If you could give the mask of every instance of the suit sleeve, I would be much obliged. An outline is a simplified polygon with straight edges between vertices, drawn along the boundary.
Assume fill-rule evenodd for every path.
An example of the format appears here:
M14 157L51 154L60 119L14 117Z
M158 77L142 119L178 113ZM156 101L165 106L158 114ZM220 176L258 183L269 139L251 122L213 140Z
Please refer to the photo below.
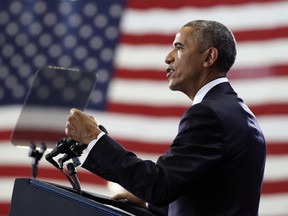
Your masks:
M222 134L223 130L214 112L208 107L199 104L192 107L184 114L180 122L178 134L172 143L169 150L165 154L160 157L156 163L138 158L135 154L125 149L109 136L105 135L95 144L84 163L83 167L96 174L110 181L118 183L135 195L149 203L158 206L166 206L184 193L187 186L195 185L210 174L221 163L222 157L222 143L223 145Z

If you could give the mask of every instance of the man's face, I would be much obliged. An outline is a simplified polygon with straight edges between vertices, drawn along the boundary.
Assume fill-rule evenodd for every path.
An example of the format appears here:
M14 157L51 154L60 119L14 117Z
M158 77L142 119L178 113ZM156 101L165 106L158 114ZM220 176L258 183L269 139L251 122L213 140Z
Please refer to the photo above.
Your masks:
M183 27L176 35L173 43L173 47L166 57L165 62L168 66L166 72L167 70L167 77L169 81L169 88L172 90L177 90L182 92L189 96L195 96L196 92L200 89L202 72L203 70L203 62L205 58L204 51L200 50L196 42L193 38L193 28L189 27Z

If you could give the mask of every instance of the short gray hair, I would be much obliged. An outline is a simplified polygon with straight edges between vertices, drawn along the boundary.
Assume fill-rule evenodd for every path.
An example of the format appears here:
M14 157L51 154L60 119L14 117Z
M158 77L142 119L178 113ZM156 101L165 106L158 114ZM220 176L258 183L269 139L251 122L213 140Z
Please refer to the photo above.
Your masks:
M234 63L236 58L237 51L236 50L236 42L233 33L224 25L216 21L202 20L196 20L189 22L182 27L188 26L193 28L193 37L202 49L207 49L213 47L217 49L219 55L217 61L216 59L216 64L219 69L228 72Z

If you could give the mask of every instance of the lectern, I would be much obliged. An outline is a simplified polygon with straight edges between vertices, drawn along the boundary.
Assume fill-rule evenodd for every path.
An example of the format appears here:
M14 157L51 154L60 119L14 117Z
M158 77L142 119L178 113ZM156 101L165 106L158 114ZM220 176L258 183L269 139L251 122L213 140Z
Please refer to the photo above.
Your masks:
M94 194L84 191L80 194L79 194L71 188L55 184L27 178L19 178L15 180L9 216L108 216L126 216L130 215L143 216L152 216L153 214L142 208L130 204L120 200L120 201L110 199L101 195Z

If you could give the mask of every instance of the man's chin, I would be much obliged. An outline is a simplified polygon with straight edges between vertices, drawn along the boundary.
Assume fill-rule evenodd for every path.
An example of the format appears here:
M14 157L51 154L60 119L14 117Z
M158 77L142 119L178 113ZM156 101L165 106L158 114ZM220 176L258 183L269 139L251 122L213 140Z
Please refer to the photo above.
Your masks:
M169 89L173 91L175 91L171 85L169 85Z

